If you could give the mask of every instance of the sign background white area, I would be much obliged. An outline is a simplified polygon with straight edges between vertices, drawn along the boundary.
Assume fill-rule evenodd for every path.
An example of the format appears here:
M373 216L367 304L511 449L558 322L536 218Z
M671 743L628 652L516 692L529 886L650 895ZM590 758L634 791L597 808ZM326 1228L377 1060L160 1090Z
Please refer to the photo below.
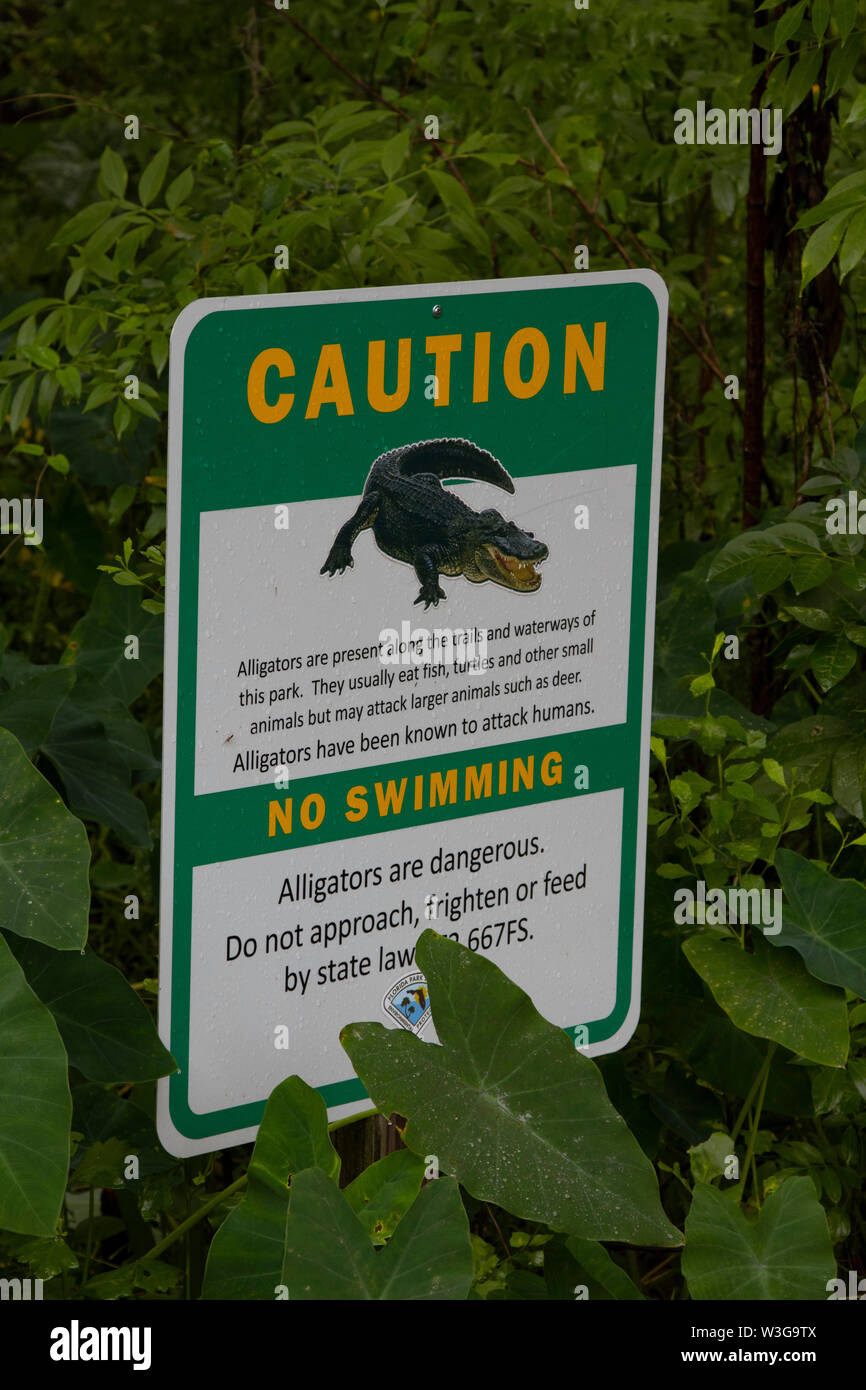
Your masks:
M383 627L399 631L407 619L417 628L513 627L510 641L488 643L488 654L568 644L594 637L593 653L538 664L537 669L581 670L581 684L560 686L536 701L540 705L588 699L597 711L576 721L586 729L625 721L636 469L627 465L574 474L554 474L517 479L515 497L479 482L459 486L457 496L476 511L493 506L543 539L551 554L540 566L541 588L520 596L498 585L442 576L447 599L428 611L414 604L419 585L413 569L380 553L370 532L362 532L353 547L354 567L332 578L319 574L333 536L357 507L358 496L292 504L288 531L275 528L275 506L205 513L201 516L198 657L196 795L273 782L274 773L233 768L237 757L251 747L265 751L300 745L311 746L312 760L289 766L289 778L366 766L424 750L404 747L325 759L316 758L317 742L345 739L359 728L349 721L250 735L250 721L331 705L364 705L363 728L367 736L418 723L442 724L474 710L465 704L369 717L367 707L375 697L443 690L518 677L537 668L527 663L488 674L467 673L380 688L313 696L312 678L345 680L384 669L378 658L238 678L239 665L252 655L278 657L377 645ZM518 638L512 634L515 624L593 612L600 616L595 626ZM499 744L503 731L478 731L468 743L464 736L436 740L437 752ZM574 728L574 720L554 720L514 732L529 737ZM483 713L507 712L519 703L512 694L483 701ZM305 698L269 704L270 694L297 681ZM257 687L265 691L266 703L239 706L239 692ZM575 530L574 506L588 506L589 529Z
M347 870L382 864L385 881L379 886L337 895L320 904L279 902L284 876L333 874L335 848L329 844L195 869L193 903L190 1104L194 1111L205 1112L255 1100L295 1071L316 1087L342 1080L347 1066L337 1035L342 1024L369 1019L385 1022L382 1004L387 988L416 967L410 963L383 974L377 970L378 951L411 949L425 926L442 933L457 931L463 945L471 928L525 917L532 940L504 944L489 953L499 966L532 994L536 1006L548 1019L568 1027L588 1016L588 1011L613 1008L616 983L622 795L618 789L576 802L566 845L561 842L562 804L550 803L355 839L343 847L339 863ZM524 840L536 835L542 852L480 867L476 874L464 869L394 884L386 879L390 862L429 858L440 847L455 852L472 846ZM265 936L302 924L308 938L311 926L395 906L406 899L418 924L361 932L343 944L265 951ZM457 922L424 919L426 895L503 887L509 887L508 904L475 909ZM315 985L318 965L352 957L372 957L372 972L367 978ZM586 887L544 896L544 875L576 875L586 863ZM255 938L256 954L227 961L227 937ZM306 993L285 991L285 969L312 971ZM533 900L517 902L516 884L538 879ZM289 1050L274 1049L274 1028L288 1026ZM423 1038L436 1037L429 1024Z

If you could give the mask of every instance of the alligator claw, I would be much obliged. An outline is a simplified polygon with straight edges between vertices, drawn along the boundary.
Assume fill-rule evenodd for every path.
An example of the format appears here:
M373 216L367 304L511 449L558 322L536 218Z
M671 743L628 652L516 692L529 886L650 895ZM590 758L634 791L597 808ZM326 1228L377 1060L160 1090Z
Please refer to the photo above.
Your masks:
M414 602L415 605L424 602L426 612L430 606L438 606L439 601L447 597L444 591L438 585L434 589L426 590L422 590Z
M346 568L352 568L354 564L352 556L344 557L336 557L332 554L330 554L321 569L320 574L327 574L332 577L338 573L344 573Z

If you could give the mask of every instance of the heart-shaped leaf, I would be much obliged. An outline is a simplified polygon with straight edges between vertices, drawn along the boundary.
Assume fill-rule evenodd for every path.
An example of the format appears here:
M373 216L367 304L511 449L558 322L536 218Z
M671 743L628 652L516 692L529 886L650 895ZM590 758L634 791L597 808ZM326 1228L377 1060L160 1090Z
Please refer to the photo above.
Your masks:
M768 1197L753 1224L729 1196L707 1184L697 1183L685 1227L686 1243L681 1262L691 1297L696 1300L827 1300L827 1282L837 1272L826 1217L809 1177L790 1178Z
M67 810L56 790L34 768L14 735L0 728L0 759L4 768L0 792L0 927L60 949L80 948L86 940L89 897L88 871L90 852L86 831L82 823Z
M839 880L790 850L778 849L776 863L784 890L783 930L772 941L774 945L789 946L799 952L812 976L829 984L844 987L866 999L866 888L853 880Z
M474 1197L498 1203L516 1216L546 1223L570 1234L648 1244L679 1244L681 1235L664 1217L652 1168L625 1123L609 1102L597 1066L575 1050L564 1032L540 1016L528 996L489 960L428 930L420 936L415 956L428 981L440 1047L374 1023L351 1024L341 1032L341 1040L365 1086L382 1113L396 1112L409 1118L404 1141L419 1154L437 1154L441 1170L453 1174Z
M406 1148L387 1155L364 1170L345 1190L346 1199L374 1245L384 1244L393 1234L399 1222L409 1209L419 1193L425 1172L425 1160Z
M203 1295L207 1299L252 1299L273 1300L281 1275L290 1177L313 1166L320 1168L329 1183L337 1183L341 1162L329 1139L326 1105L319 1094L294 1075L278 1085L268 1099L248 1172L248 1189L241 1203L232 1211L217 1231L209 1251Z
M66 1054L54 1019L30 988L4 937L0 934L0 1228L33 1235L53 1235L65 1192L69 1152L69 1134L72 1109Z
M473 1275L473 1259L467 1219L456 1182L442 1177L423 1189L384 1249L377 1252L346 1198L321 1170L313 1167L293 1178L285 1236L285 1250L281 1281L287 1288L290 1301L425 1300L461 1300L467 1297Z
M843 993L812 977L793 950L769 947L758 930L754 931L754 955L742 949L735 938L706 934L694 935L683 943L683 950L695 970L707 984L718 1004L738 1027L755 1036L771 1039L812 1061L829 1066L844 1067L849 1044L846 1006Z
M128 705L142 692L163 666L163 619L141 611L140 591L119 587L107 575L98 582L88 613L74 627L62 661L62 665L73 665L78 672L92 673L110 695ZM126 654L130 649L128 636L138 637L138 658L130 660Z
M56 951L36 942L12 938L9 943L32 989L53 1014L72 1065L93 1081L137 1082L156 1079L177 1069L173 1058L161 1042L146 1006L117 969L88 949L83 953Z

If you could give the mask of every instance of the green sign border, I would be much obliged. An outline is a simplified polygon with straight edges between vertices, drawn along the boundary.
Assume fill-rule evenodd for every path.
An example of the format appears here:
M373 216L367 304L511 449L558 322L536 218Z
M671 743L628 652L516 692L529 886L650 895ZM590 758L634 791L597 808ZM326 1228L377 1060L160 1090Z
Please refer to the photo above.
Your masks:
M616 787L624 791L616 1004L607 1018L586 1021L589 1055L614 1050L630 1037L638 1015L646 824L652 640L661 454L662 402L667 295L663 282L653 272L624 272L256 297L197 300L178 316L171 338L163 809L160 965L160 1033L178 1062L179 1071L159 1083L158 1128L164 1147L185 1157L251 1139L264 1111L265 1100L201 1114L191 1111L187 1097L189 1044L192 884L194 866L287 850L284 841L261 842L274 783L197 796L194 792L195 712L200 512L263 502L252 479L248 497L238 496L239 480L222 495L215 483L219 464L183 465L183 435L194 440L203 386L188 369L189 345L199 338L198 353L213 354L219 315L254 311L258 324L265 313L312 305L355 304L384 301L446 303L453 296L605 289L605 314L614 288L630 298L629 312L643 323L644 339L654 347L654 370L644 404L650 428L639 431L644 454L631 460L637 471L631 593L627 723L556 736L516 740L483 749L484 760L544 753L554 747L563 754L563 770L582 762L594 769L590 795ZM328 824L304 834L303 845L376 834L495 809L495 805L476 803L405 812L398 822L342 824L338 836ZM314 787L339 802L358 777L358 770L292 779L292 793L300 797ZM329 1107L347 1106L368 1098L361 1081L352 1078L318 1088ZM579 795L565 775L561 786L512 794L500 810ZM400 777L442 768L442 755L399 761ZM306 489L307 495L338 496L357 491L357 477ZM479 758L479 749L448 756L448 767L462 768ZM366 780L394 771L394 761L362 770ZM538 466L511 470L515 477L554 469ZM299 500L305 493L299 486L287 497L285 486L280 500ZM184 395L185 375L193 376L193 389ZM439 326L426 320L423 326L434 333ZM646 624L633 620L646 611Z

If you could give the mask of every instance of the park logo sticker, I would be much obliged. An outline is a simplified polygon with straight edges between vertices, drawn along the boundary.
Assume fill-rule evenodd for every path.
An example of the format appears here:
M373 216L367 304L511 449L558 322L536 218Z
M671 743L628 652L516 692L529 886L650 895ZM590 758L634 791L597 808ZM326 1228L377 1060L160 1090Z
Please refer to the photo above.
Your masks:
M403 1027L418 1036L431 1018L431 1009L426 978L420 973L414 973L404 977L390 988L383 999L383 1008L385 1013Z

